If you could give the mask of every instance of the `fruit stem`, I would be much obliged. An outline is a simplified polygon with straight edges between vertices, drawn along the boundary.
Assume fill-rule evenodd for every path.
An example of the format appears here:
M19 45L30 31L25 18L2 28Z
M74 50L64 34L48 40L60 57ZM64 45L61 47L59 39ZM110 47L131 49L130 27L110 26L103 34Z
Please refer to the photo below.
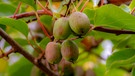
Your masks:
M86 6L88 4L89 0L87 0L81 9L80 12L82 12Z
M131 14L133 14L135 10L135 6L130 13Z
M77 8L75 8L71 11L74 12L76 10L77 10L78 7L82 4L83 0L80 0L76 7Z
M50 38L51 42L52 41L51 37L47 31L44 26L40 20L40 19L37 12L35 12L37 19L38 22L45 35L49 38Z
M49 11L37 0L37 2L42 9L47 13L52 16L53 16L52 12Z
M16 18L16 14L17 14L21 6L22 2L19 2L18 6L15 12L14 13L13 18Z

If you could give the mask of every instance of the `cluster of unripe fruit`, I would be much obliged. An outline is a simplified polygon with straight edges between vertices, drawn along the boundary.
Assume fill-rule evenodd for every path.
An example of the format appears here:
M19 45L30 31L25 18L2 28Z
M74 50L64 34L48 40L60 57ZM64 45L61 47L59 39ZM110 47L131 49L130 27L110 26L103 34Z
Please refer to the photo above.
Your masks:
M55 42L49 42L46 47L45 53L45 57L49 63L54 64L56 64L60 62L62 58L62 57L66 60L71 62L75 62L77 59L79 55L79 52L77 44L71 40L67 39L69 35L73 32L74 34L78 36L82 36L86 34L89 31L90 27L90 22L88 18L84 13L79 12L75 12L73 13L68 17L62 17L55 21L53 29L53 35L56 41L57 40L65 40L62 43L62 44Z

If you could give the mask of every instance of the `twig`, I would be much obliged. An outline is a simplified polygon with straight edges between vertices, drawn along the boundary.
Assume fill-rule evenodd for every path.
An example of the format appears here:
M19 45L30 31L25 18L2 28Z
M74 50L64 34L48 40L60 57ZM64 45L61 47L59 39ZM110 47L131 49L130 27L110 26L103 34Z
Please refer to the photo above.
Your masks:
M76 8L77 8L82 4L83 0L80 0L76 7L71 11L74 12Z
M16 18L16 15L18 12L22 3L23 2L19 2L18 6L13 16L13 18Z
M86 6L88 4L89 0L87 0L81 9L80 12L82 12Z
M44 11L45 12L52 16L53 16L52 12L47 10L41 3L37 0L37 2L39 5Z
M43 53L43 49L37 44L36 39L33 35L31 31L32 30L29 30L31 37L32 35L32 40L33 40L35 45L37 46L41 53L42 51Z
M130 13L131 14L133 14L135 10L135 6Z
M37 18L37 22L38 22L45 35L49 38L51 39L49 40L52 40L51 37L48 32L45 28L41 21L40 20L40 19L37 12L35 12Z
M0 28L0 34L2 37L3 38L15 49L13 50L17 50L17 52L21 54L31 62L35 65L41 70L45 73L52 76L59 76L53 72L46 67L41 63L39 63L35 62L35 58L33 56L26 52L26 50L25 50L16 42L4 31L2 30L4 29Z
M70 5L71 4L71 0L69 0L68 4L66 4L67 8L64 16L66 16L68 14Z
M0 58L7 57L8 57L8 55L14 52L15 52L14 48L11 48L8 52L4 53L3 52L0 56Z
M117 35L124 34L135 34L135 32L126 30L118 30L107 28L100 26L98 26L93 29L94 30L103 32L112 33L113 33Z
M101 0L101 2L100 6L103 6L104 2L104 0Z
M18 19L31 16L35 16L35 12L33 11L31 12L27 12L19 14L16 14L15 18L16 16L16 19ZM38 11L38 15L48 15L52 16L52 15L48 13L43 10L38 10L37 13ZM13 18L15 16L10 16L8 17ZM49 11L48 9L47 11Z

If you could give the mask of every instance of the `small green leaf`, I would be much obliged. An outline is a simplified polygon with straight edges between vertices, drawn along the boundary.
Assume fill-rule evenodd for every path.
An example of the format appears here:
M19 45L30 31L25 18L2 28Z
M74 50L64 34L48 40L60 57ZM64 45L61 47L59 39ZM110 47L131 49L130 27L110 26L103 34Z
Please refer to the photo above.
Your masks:
M96 10L95 20L94 24L95 22L95 26L104 26L115 27L116 28L130 30L135 31L135 25L134 27L135 22L135 18L132 14L131 16L130 14L125 12L117 6L110 4L103 6Z
M16 7L10 4L2 3L0 3L0 18L2 16L6 16L13 15L16 9Z
M36 3L34 0L18 0L25 3L31 6L36 10L37 10Z
M39 46L43 49L45 49L47 44L48 44L49 41L50 43L50 39L47 37L43 39L39 44Z
M42 22L47 30L47 32L48 30L50 34L52 31L52 17L48 15L44 15L40 17L41 22Z
M135 6L135 0L132 0L132 1L129 6L130 10L132 10Z
M26 23L20 20L15 20L11 18L0 18L0 24L3 24L1 25L0 25L0 27L4 27L2 25L5 25L13 28L17 30L23 34L27 37L28 33L28 27Z
M131 64L135 63L135 49L124 49L120 50L116 52L115 52L109 57L108 58L106 64L107 69L110 69L115 68L129 64Z

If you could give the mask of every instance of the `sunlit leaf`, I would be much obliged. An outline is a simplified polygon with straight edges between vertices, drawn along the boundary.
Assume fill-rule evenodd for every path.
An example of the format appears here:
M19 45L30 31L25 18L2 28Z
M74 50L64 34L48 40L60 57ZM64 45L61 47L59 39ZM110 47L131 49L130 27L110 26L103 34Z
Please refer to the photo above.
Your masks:
M37 10L36 4L35 0L18 0L25 3L31 6L36 10Z
M28 27L26 23L20 20L16 20L9 18L0 18L0 24L9 26L10 27L11 27L17 30L23 34L27 37L28 33ZM0 26L1 27L3 26L0 25Z
M0 61L0 73L4 72L7 68L8 66L8 62L5 60L1 58ZM0 54L1 54L1 53L0 52Z
M129 73L124 70L120 69L112 69L110 70L107 72L106 72L104 76L124 76L128 74Z
M103 6L96 10L95 21L94 20L95 26L105 26L116 27L121 29L125 29L135 31L135 25L134 27L135 22L135 18L132 14L131 16L130 14L125 12L117 6L111 4Z
M107 69L115 68L129 64L131 64L135 63L135 49L122 49L118 51L113 53L107 60L106 65Z
M122 39L114 45L113 49L115 50L116 49L120 49L125 47L129 41L129 40L131 37L132 36L127 36L127 37Z
M130 9L132 10L135 6L135 0L132 0L132 1L129 6Z
M16 7L10 4L2 3L0 3L0 18L2 16L6 16L13 15L16 9Z
M20 60L13 64L14 65L9 66L8 70L9 76L30 76L31 71L33 64L26 59L25 58L21 58Z
M41 22L42 22L47 30L48 31L51 33L52 31L52 17L48 15L44 15L40 17Z
M24 46L24 45L28 45L28 43L26 39L16 38L17 39L13 39L21 45Z
M87 15L89 19L91 24L94 24L94 22L95 10L91 9L87 9L89 8L85 9L84 10L83 12Z

